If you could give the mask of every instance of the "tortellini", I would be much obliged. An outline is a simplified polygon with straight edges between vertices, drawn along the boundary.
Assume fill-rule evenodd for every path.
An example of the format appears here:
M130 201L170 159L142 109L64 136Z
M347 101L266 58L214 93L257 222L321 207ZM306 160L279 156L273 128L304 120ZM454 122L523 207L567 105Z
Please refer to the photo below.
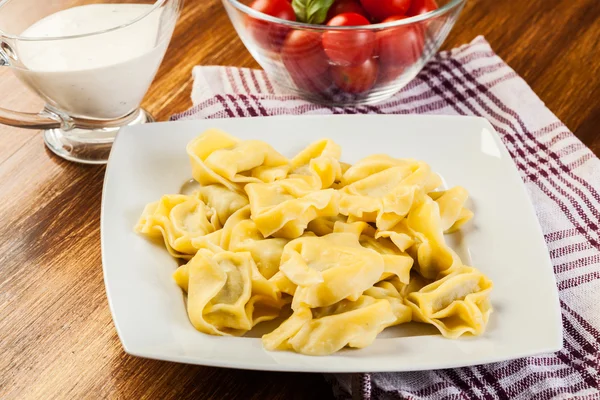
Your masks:
M487 323L491 310L489 299L489 293L492 288L492 282L474 268L461 266L442 278L422 288L418 291L407 294L406 303L413 311L413 318L418 321L432 324L438 328L442 335L449 338L456 338L465 333L477 335L482 333Z
M298 175L307 177L305 178L315 189L324 189L330 187L335 182L340 180L342 175L342 167L339 161L341 154L341 147L329 139L323 139L312 144L302 151L291 160L291 170L290 174L293 176Z
M263 344L267 350L279 350L292 349L297 352L309 355L326 355L331 354L345 347L362 348L371 344L383 329L396 323L397 318L389 301L368 296L360 296L356 301L345 300L331 306L314 310L304 307L299 309L285 322L278 328L263 337Z
M216 212L195 196L178 195L164 195L159 201L151 203L146 206L134 231L152 237L163 238L167 249L172 256L187 259L191 258L198 250L192 243L195 238L214 232L218 223Z
M356 236L349 233L334 233L321 237L305 237L294 240L287 244L282 255L280 270L296 287L292 309L305 305L311 308L330 306L346 298L356 300L367 289L379 280L384 271L384 261L382 256L375 251L361 246ZM354 279L347 279L350 275Z
M396 247L401 251L405 251L411 247L416 244L416 237L413 231L408 227L406 218L404 218L393 227L388 230L378 230L375 235L375 239L389 238Z
M248 198L244 195L230 190L223 185L215 184L214 185L202 186L198 189L197 196L204 202L214 209L218 218L220 224L222 227L231 215L240 209L249 204Z
M380 281L396 275L402 282L408 283L410 273L413 263L413 259L405 253L399 252L391 240L381 239L374 239L375 229L365 222L358 222L350 223L336 222L334 225L334 232L345 232L354 234L359 240L360 245L366 248L371 249L377 252L381 255L384 262L384 271L380 278Z
M384 299L388 301L396 318L393 325L395 325L411 321L412 317L412 309L404 303L404 298L394 285L388 281L383 281L376 284L372 287L366 290L364 294L377 299Z
M424 195L440 185L441 181L438 175L432 172L427 164L412 160L393 160L386 156L373 156L359 162L345 173L342 179L342 184L346 183L340 190L341 195L340 204L340 213L349 216L351 220L374 222L379 230L388 230L401 221L415 205L423 201Z
M433 192L429 193L429 196L438 204L442 230L446 233L451 233L458 230L473 217L473 212L465 208L464 205L468 197L468 192L463 188L458 186L445 191Z
M351 165L341 161L342 147L327 138L310 144L289 160L265 142L238 139L218 130L209 130L187 145L193 177L200 185L194 193L167 195L145 207L135 231L150 237L161 237L172 256L188 261L173 272L173 279L184 293L189 320L198 331L213 335L243 335L261 322L289 315L279 326L262 337L263 348L273 351L287 350L309 355L328 355L345 348L362 348L371 344L379 333L387 327L413 321L434 325L446 338L456 338L465 334L478 335L484 332L492 310L490 301L491 281L475 268L464 265L460 258L447 244L445 235L457 231L474 216L467 206L468 192L459 186L441 190L441 178L424 162L412 159L398 159L385 155L371 155Z
M221 131L213 129L207 131L187 145L187 151L191 161L193 177L202 185L221 184L232 190L239 190L242 183L255 182L271 182L286 176L290 168L289 161L266 143L260 141L250 140L241 141Z
M214 254L201 249L187 265L188 282L186 291L188 296L187 304L188 314L191 322L195 328L204 333L220 335L242 335L259 322L276 318L282 305L280 292L259 273L250 253L244 252L235 253L226 251Z
M249 184L245 187L250 203L252 219L263 236L270 236L293 239L302 235L310 221L320 217L334 216L338 214L338 203L339 193L333 189L328 189L312 191L306 182L300 179L290 178L271 183Z
M249 251L257 265L259 271L265 278L269 279L279 271L280 262L284 247L290 240L282 238L269 238L265 239L256 226L254 221L248 219L240 222L233 227L230 240L229 249L233 251Z
M446 244L441 223L441 219L439 205L427 196L424 202L408 215L407 222L408 227L420 242L414 246L413 253L417 262L418 270L423 277L433 279L441 272L462 263L457 254Z

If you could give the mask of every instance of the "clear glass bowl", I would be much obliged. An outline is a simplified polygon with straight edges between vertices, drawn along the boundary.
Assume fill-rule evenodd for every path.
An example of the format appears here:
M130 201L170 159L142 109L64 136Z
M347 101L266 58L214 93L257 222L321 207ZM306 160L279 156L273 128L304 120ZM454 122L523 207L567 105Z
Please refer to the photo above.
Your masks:
M222 0L226 10L233 25L247 49L275 83L290 92L314 102L336 106L344 106L373 104L389 98L414 78L428 61L438 50L452 28L466 0L438 0L438 10L389 23L360 26L332 27L287 21L261 13L249 7L253 0ZM338 56L331 57L331 51L325 52L322 44L324 36L334 41L338 48ZM361 61L359 65L348 64L354 57Z

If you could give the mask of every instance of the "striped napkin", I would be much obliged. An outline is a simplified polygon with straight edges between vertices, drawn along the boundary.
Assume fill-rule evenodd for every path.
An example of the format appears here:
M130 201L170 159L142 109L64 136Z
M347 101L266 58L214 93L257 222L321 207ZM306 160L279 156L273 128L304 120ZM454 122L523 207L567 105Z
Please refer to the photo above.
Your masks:
M196 67L193 72L195 80L192 95L194 107L171 118L175 120L206 118L227 118L289 114L391 113L396 114L410 113L475 115L487 118L500 134L518 168L536 210L553 263L559 292L564 332L564 348L556 353L473 367L409 373L339 374L326 375L338 398L387 399L473 399L541 399L560 398L600 399L600 161L552 114L524 81L494 53L483 37L479 37L469 44L437 55L412 82L392 98L378 105L343 108L312 104L283 92L272 84L262 71L222 67Z

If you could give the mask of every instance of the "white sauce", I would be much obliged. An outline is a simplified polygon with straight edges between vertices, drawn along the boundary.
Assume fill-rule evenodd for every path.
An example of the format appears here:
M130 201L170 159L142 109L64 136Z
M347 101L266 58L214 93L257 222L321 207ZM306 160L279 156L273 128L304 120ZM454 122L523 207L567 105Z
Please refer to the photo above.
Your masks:
M176 19L175 15L171 16L163 15L163 9L158 7L155 11L129 26L105 33L78 38L35 41L18 41L17 54L25 68L15 69L18 76L52 106L73 116L101 119L111 119L124 116L137 108L149 87L166 51ZM146 14L154 5L138 4L93 4L66 9L39 20L24 31L20 36L34 38L55 38L93 33L126 24Z

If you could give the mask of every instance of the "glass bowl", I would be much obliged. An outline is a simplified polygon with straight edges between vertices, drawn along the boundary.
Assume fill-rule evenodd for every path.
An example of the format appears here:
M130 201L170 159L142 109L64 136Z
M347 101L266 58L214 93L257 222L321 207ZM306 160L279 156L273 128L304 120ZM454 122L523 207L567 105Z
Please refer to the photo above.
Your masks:
M284 20L259 12L249 7L253 0L222 0L231 22L246 47L254 58L262 67L272 81L286 90L313 102L334 106L345 106L374 104L389 98L414 78L428 61L438 50L452 28L466 0L438 0L438 10L392 22L358 26L331 27ZM326 52L322 44L327 40L336 44Z

